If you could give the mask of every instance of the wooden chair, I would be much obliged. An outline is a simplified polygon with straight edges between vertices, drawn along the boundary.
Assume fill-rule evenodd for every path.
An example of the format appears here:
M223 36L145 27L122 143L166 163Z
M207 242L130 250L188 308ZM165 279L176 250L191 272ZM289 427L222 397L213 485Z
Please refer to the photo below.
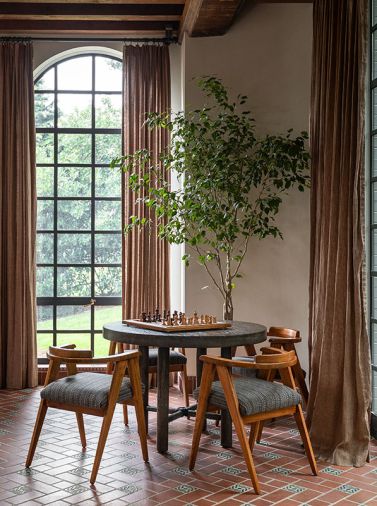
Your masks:
M305 372L302 370L295 346L295 344L302 341L299 330L281 327L270 327L267 336L270 337L269 341L271 347L287 351L294 351L297 359L296 363L292 368L292 370L296 383L300 390L301 395L304 401L305 406L307 406L309 394L305 380Z
M235 365L235 361L206 355L199 358L204 364L200 388L194 392L194 396L198 396L198 405L190 458L189 463L189 469L193 470L196 461L205 415L209 408L228 409L230 413L245 459L249 474L256 494L260 494L260 488L253 460L252 453L258 431L259 424L264 420L289 415L293 415L296 421L313 474L317 476L317 467L301 405L301 398L296 389L292 368L298 362L294 351L284 352L270 348L262 348L263 355L257 355L254 362L236 361L237 367L241 367L258 370L265 379L250 377L232 378L231 369ZM275 370L279 371L283 384L269 381L271 375ZM250 433L248 441L245 430L244 425L250 425ZM213 381L217 372L220 381Z
M136 350L132 350L113 356L93 358L93 352L89 350L76 350L74 344L61 347L50 347L47 356L49 360L49 365L44 388L41 392L41 400L26 462L27 469L31 465L46 413L48 408L56 408L75 412L82 446L86 449L86 441L83 414L99 416L103 418L100 435L90 480L91 485L95 482L106 442L114 411L117 402L135 406L142 453L144 461L148 462L148 455L147 442L139 367L139 357L140 353ZM77 364L98 364L101 363L114 363L114 372L111 377L106 374L87 372L77 374ZM57 380L61 364L66 364L68 376ZM130 378L123 378L127 367Z
M170 350L169 363L170 361L169 372L182 372L182 386L185 402L185 406L189 408L189 386L187 372L187 358L185 355L185 349L182 348L178 351ZM149 348L149 361L148 372L152 374L157 372L157 366L158 348ZM116 347L118 344L118 352L124 351L122 343L110 342L109 355L115 354ZM125 426L129 424L127 404L123 405L124 422ZM107 373L111 373L111 363Z

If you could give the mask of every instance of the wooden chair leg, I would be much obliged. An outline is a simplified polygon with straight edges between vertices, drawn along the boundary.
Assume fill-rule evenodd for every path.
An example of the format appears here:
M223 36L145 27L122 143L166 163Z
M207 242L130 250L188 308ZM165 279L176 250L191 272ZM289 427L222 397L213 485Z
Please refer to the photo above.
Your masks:
M193 437L191 451L189 461L189 469L193 471L195 464L197 455L201 436L206 414L209 394L210 392L215 373L215 368L213 365L205 363L203 369L199 393Z
M254 423L250 425L249 443L250 451L253 452L254 446L258 436L261 422L259 421Z
M116 351L116 349L117 343L114 341L110 341L109 350L109 355L114 355ZM113 367L113 363L109 362L108 361L107 368L107 374L112 374Z
M223 388L227 403L228 408L241 446L255 493L259 495L261 491L254 464L248 440L246 434L244 425L239 411L238 400L231 378L230 372L224 367L217 367L217 372Z
M305 406L307 406L308 402L309 393L307 387L304 375L297 356L297 362L292 368L296 383L299 388L302 397L304 401Z
M81 413L76 413L76 417L80 435L81 445L82 443L82 448L86 449L86 442L85 429L84 425L83 414Z
M294 415L297 424L304 446L307 457L312 471L315 476L319 475L316 462L313 450L307 428L306 424L301 405L298 404L296 413Z
M148 463L149 457L148 458L147 436L147 432L145 419L144 412L144 407L142 390L140 380L140 374L139 359L132 359L129 363L129 373L133 392L135 411L137 420L139 437L144 461Z
M262 434L264 426L264 421L260 421L259 424L258 430L256 436L256 442L259 444L262 438Z
M182 378L183 393L185 401L185 406L188 407L189 407L190 403L189 398L189 385L187 373L187 368L185 364L183 367L181 380Z
M32 437L27 457L25 466L28 468L31 464L34 456L35 451L39 438L47 410L47 404L45 400L41 400L36 420Z
M101 430L98 443L94 462L90 479L90 483L93 485L95 482L98 472L101 460L107 439L108 434L111 424L113 416L115 406L109 407L107 412L103 419Z
M128 426L129 425L128 410L127 404L123 404L123 413L124 425Z

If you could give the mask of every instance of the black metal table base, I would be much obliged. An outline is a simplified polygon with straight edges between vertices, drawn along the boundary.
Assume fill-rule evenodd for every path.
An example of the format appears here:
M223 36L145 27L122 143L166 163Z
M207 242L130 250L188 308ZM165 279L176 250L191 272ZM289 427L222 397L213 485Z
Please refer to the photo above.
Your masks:
M186 406L182 407L173 408L169 408L168 413L168 423L180 418L185 417L195 417L196 415L197 404L187 407ZM206 419L219 420L221 419L221 415L216 413L212 413L208 412L206 415ZM147 405L147 412L157 412L157 407L155 406Z

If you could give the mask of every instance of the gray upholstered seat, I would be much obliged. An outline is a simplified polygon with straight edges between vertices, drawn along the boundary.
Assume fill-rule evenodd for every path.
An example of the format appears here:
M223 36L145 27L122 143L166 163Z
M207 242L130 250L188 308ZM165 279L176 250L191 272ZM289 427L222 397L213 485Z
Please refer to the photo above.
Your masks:
M187 360L186 356L183 354L179 352L174 350L170 350L169 360L169 364L172 365L182 365L186 364ZM153 367L157 367L158 348L150 348L149 351L149 366Z
M46 386L41 392L41 398L49 401L92 408L106 408L108 403L108 395L112 379L112 375L98 373L86 372L65 377L55 381ZM132 397L132 390L130 380L124 377L121 387L118 402L124 401Z
M233 367L232 369L232 373L237 376L246 377L254 377L254 379L257 375L257 370L255 369L250 369L238 367ZM236 360L255 363L255 357L245 356L239 357L241 356L236 356L232 358L232 360Z
M300 404L301 398L298 392L284 385L255 378L234 378L233 382L239 402L240 414L244 416L271 411ZM227 409L227 405L223 389L219 380L212 383L211 393L208 401L210 405L223 409ZM194 391L194 397L197 399L199 395L199 388Z

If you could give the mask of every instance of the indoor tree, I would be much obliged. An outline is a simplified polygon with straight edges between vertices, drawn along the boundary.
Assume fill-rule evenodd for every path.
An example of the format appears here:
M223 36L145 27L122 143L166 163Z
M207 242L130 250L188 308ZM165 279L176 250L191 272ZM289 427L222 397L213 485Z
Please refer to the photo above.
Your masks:
M302 192L309 184L309 155L305 146L307 135L304 131L297 137L292 136L292 129L285 135L267 135L261 138L257 138L255 123L249 110L245 110L247 96L239 95L234 101L230 99L227 89L218 78L211 76L198 79L198 85L210 100L210 104L198 109L175 113L147 114L146 126L151 129L168 129L171 137L169 150L159 153L153 153L143 149L114 160L111 167L119 167L128 174L128 186L144 204L153 210L150 220L132 215L125 229L126 234L135 227L149 227L154 220L160 238L175 244L187 244L189 252L182 257L187 266L193 254L206 270L224 300L224 319L233 319L233 304L232 295L238 278L242 277L241 266L247 252L250 238L254 236L262 239L268 236L283 237L275 222L283 197L290 188L296 187ZM172 188L165 175L174 172L178 178L179 188Z

